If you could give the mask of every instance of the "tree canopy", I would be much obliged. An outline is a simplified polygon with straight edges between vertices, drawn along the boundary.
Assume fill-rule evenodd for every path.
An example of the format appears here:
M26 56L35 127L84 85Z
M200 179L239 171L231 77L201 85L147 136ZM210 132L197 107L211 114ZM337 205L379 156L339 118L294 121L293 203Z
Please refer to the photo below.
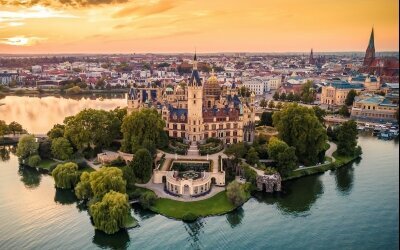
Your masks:
M294 147L290 147L283 141L282 141L275 137L272 137L269 142L268 147L268 152L269 156L277 162L277 169L282 176L287 176L289 175L291 171L295 169L297 165L297 158L295 153L295 149Z
M121 193L126 193L126 182L123 178L123 173L121 169L114 167L102 167L99 171L95 171L90 173L90 186L94 196L98 199L100 199L107 193L112 190Z
M125 194L113 191L111 191L104 195L102 200L90 206L89 210L96 228L103 231L108 234L113 234L120 230L120 228L124 228L130 216L130 208L127 195Z
M128 165L132 168L134 175L139 181L143 183L147 183L150 179L152 174L152 170L153 162L152 157L147 149L139 149L135 154L134 160Z
M8 125L8 128L9 132L13 133L14 136L17 133L23 133L24 131L24 130L21 124L18 123L14 121L12 122Z
M55 124L51 130L47 132L48 137L52 140L57 138L62 137L64 136L65 126L66 125L56 124Z
M314 102L314 92L312 87L313 83L312 81L307 81L302 87L301 93L300 97L302 102L303 101L305 103L310 103Z
M26 159L30 157L30 156L37 155L38 153L39 144L34 136L34 135L27 134L20 137L17 147L17 149L16 153L18 157L22 159Z
M327 139L326 131L316 116L313 110L309 108L295 104L291 104L280 111L274 113L273 118L273 124L279 133L279 137L290 146L295 147L297 156L300 161L306 164L313 164L317 163L319 154L324 150Z
M229 183L227 187L227 193L226 193L229 200L234 206L238 206L242 204L246 201L246 193L244 189L244 185L242 185L236 181L232 181L234 182Z
M326 115L326 111L317 106L313 106L313 109L316 116L321 123L322 124L324 124L324 120L325 122L324 118Z
M76 163L71 162L67 162L67 163L57 165L57 167L52 171L52 175L55 181L56 187L66 189L70 189L72 188L78 183L80 174L78 171L78 167Z
M66 160L71 159L73 153L73 149L70 143L67 139L63 137L59 137L52 140L51 145L51 149L52 155L56 158L60 160Z
M8 134L8 127L5 121L1 120L0 121L0 137L4 136L4 135Z
M339 155L350 156L355 156L355 155L360 153L359 149L357 147L357 141L358 137L357 126L356 122L354 120L350 120L340 124L342 125L338 128L337 137L337 151Z
M263 112L261 116L260 122L259 125L262 126L270 126L274 125L272 123L272 118L273 112Z
M147 145L153 145L149 142L151 142L160 147L166 145L159 145L161 144L165 144L165 137L163 129L165 127L165 123L161 117L155 109L143 109L143 110L135 112L125 117L123 121L121 129L123 134L122 150L126 152L130 152L135 153L138 149L142 148L145 141L147 141Z
M348 93L345 100L345 104L348 106L351 106L353 104L354 100L357 95L357 92L353 89L351 89Z

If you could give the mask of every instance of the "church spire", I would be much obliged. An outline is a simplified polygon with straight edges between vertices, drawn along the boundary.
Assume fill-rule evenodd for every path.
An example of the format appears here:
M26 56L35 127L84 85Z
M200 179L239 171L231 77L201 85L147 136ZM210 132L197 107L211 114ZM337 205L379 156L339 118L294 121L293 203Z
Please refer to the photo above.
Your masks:
M372 26L372 29L369 42L368 48L373 49L375 49L374 44L374 29Z
M195 48L194 60L193 63L193 70L197 70L197 53Z
M372 29L370 37L369 42L364 59L363 66L368 66L374 61L375 57L375 53L374 38L374 29L372 26Z

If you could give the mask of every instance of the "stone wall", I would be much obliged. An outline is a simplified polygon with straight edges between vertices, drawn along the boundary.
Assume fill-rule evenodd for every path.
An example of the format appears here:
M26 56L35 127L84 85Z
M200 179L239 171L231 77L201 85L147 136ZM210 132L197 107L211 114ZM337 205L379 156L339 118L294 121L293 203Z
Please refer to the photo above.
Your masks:
M260 191L264 190L263 189L264 184L265 186L265 191L269 193L271 193L275 191L281 191L281 176L277 173L272 175L267 175L257 176L256 182L257 184L257 189Z

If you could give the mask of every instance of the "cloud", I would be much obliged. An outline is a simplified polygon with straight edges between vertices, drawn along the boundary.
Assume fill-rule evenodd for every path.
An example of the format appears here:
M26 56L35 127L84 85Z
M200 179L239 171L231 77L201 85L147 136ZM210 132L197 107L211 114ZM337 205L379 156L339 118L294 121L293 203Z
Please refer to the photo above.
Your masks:
M177 0L159 0L158 2L141 5L137 5L128 7L120 10L113 15L114 18L118 18L125 17L133 15L142 16L147 16L162 13L169 10L173 8L177 5L179 1Z
M53 10L49 8L41 6L35 6L24 10L16 11L0 11L0 23L3 22L13 22L22 20L27 19L35 19L56 18L76 18L76 16L64 13L65 12Z
M129 1L131 0L0 0L0 5L13 6L20 6L29 7L39 5L45 6L62 7L62 6L73 7L91 6L100 5L111 4L124 3Z
M15 37L1 38L0 39L0 44L3 44L15 46L29 46L37 44L39 41L44 40L46 38L34 37L16 36Z

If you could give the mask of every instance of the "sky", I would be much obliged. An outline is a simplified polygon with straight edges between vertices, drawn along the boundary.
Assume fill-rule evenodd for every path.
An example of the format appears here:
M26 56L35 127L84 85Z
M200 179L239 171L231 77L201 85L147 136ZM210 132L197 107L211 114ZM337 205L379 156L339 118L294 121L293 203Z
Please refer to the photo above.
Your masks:
M159 53L192 52L196 49L199 53L212 52L309 52L312 47L316 52L365 51L372 27L375 32L375 47L377 51L399 51L399 6L398 0L237 0L0 0L0 53L32 54L37 53L143 53L148 52Z

